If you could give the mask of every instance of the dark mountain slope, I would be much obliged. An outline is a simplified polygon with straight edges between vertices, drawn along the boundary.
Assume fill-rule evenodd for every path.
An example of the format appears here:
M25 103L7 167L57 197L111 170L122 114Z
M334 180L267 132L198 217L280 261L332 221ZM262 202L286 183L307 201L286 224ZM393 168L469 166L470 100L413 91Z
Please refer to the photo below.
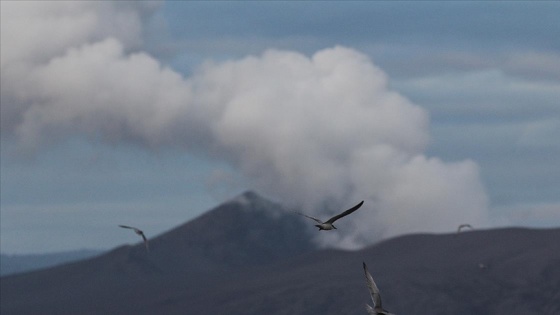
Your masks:
M389 240L362 250L353 252L330 250L315 252L246 273L238 274L203 294L211 303L195 300L184 300L182 306L195 311L191 314L263 314L365 314L364 303L370 302L361 266L362 260L367 263L381 290L385 308L397 314L419 315L432 314L450 315L495 314L534 314L547 315L560 314L560 246L557 241L560 237L560 229L541 230L519 229L501 229L470 232L458 235L409 235Z
M366 259L377 263L369 267L376 271L378 283L383 289L388 303L394 301L394 313L419 314L557 314L546 309L560 309L560 299L557 299L560 286L560 272L552 275L551 271L560 268L560 229L540 230L510 228L493 230L469 232L456 235L418 235L393 239L365 251ZM414 296L414 299L403 299L402 296Z
M301 219L278 204L267 200L252 192L247 192L234 199L214 209L194 220L184 224L150 241L154 249L153 254L161 258L165 256L171 259L182 259L193 264L193 253L203 260L196 264L197 269L205 269L216 264L221 268L238 268L264 264L297 255L317 248L312 243L308 228Z
M100 257L47 270L1 278L1 311L2 315L19 314L240 314L291 315L365 314L364 303L370 302L361 264L365 260L381 291L384 307L399 315L439 314L444 315L500 314L549 315L560 313L560 229L537 230L515 228L477 231L443 235L416 234L394 238L358 251L317 250L310 241L309 228L304 219L252 193L247 193L151 241L152 251L147 255L141 245L120 247Z
M44 314L45 309L57 314L93 314L101 312L142 313L145 304L172 304L174 294L178 292L185 295L194 294L217 279L227 274L295 256L315 249L305 225L300 219L277 204L266 200L252 192L248 192L179 227L150 240L150 253L146 253L142 244L120 247L96 258L39 271L4 277L1 281L1 314Z

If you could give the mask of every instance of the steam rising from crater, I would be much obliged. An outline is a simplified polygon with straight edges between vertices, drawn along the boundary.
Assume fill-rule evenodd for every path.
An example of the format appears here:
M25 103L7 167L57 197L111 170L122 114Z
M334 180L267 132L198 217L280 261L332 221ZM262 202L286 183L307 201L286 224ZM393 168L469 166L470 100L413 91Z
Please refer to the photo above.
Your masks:
M327 217L362 200L366 201L362 209L338 224L339 232L318 235L318 241L345 248L359 247L383 237L414 231L451 231L460 223L468 222L478 227L487 221L487 197L481 184L477 164L469 160L450 163L424 154L430 140L428 112L389 87L387 75L365 55L353 49L339 46L323 49L309 56L296 52L271 49L261 54L223 62L206 62L187 78L141 50L142 24L158 7L138 3L123 5L108 2L82 3L53 2L34 6L2 1L2 138L17 142L22 149L33 152L77 134L89 139L118 145L132 143L151 150L180 149L187 154L196 153L227 162L251 184L251 188L319 217ZM116 22L123 24L118 27L103 27ZM24 17L31 22L25 25L18 22ZM47 49L37 49L39 44Z

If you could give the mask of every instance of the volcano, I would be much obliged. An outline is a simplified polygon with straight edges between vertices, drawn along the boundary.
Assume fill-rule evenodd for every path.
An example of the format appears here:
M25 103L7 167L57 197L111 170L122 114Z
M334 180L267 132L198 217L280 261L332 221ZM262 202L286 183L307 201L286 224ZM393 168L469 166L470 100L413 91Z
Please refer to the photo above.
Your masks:
M19 314L225 314L229 315L254 314L270 315L365 314L364 304L370 301L361 263L366 262L383 296L383 307L396 314L421 315L430 314L460 315L485 314L560 314L560 229L538 229L508 228L445 234L415 234L392 238L359 250L349 251L319 248L312 240L316 235L305 219L277 203L268 200L253 192L246 192L192 220L150 240L150 252L146 252L143 244L118 247L107 253L93 258L37 271L2 277L0 283L0 310L2 315Z

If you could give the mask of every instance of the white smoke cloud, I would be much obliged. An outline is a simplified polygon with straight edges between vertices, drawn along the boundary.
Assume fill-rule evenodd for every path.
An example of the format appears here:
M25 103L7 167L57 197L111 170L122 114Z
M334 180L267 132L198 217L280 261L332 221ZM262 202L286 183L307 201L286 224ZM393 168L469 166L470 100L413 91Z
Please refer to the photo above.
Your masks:
M477 165L471 161L448 163L423 155L430 138L428 112L389 88L387 75L365 55L350 48L336 47L321 50L310 56L290 51L269 50L260 55L220 63L206 62L189 79L163 65L151 55L131 48L141 43L141 22L147 8L130 5L77 3L54 6L2 5L2 137L13 137L25 150L38 150L43 146L78 134L97 141L105 141L113 144L132 143L151 149L179 148L224 160L244 176L254 189L321 217L326 217L363 199L367 201L360 211L344 219L344 233L321 234L319 241L346 248L363 246L380 238L413 231L448 231L465 222L480 226L486 223L487 198L480 180ZM32 22L22 38L8 40L11 45L4 60L4 36L15 37L18 19L5 19L14 11ZM43 23L52 31L59 30L65 34L57 42L48 42L52 37L41 27ZM123 15L130 18L121 26L129 31L114 32L116 20ZM43 53L36 49L36 37L51 46ZM53 16L66 22L50 22Z
M31 107L45 107L45 100L36 98L47 97L49 95L40 95L43 85L33 77L51 62L65 63L58 60L65 55L72 56L79 47L97 47L93 44L112 38L122 49L130 52L141 47L142 41L142 26L149 17L160 6L159 2L133 2L81 1L72 2L60 1L1 1L1 44L0 62L2 74L2 109L1 124L3 136L10 133L20 125L25 116L34 116L28 112L40 111ZM66 64L77 68L67 70L62 80L83 76L86 69L79 68L80 64ZM57 91L42 91L48 94ZM53 81L55 77L51 77L46 81Z
M78 2L54 1L49 2L41 1L7 1L1 3L2 9L1 15L2 21L2 67L10 63L16 63L22 61L36 63L44 62L55 56L59 55L69 48L101 40L110 37L116 38L128 49L140 48L142 41L142 25L148 16L161 5L157 2L131 2L85 1Z

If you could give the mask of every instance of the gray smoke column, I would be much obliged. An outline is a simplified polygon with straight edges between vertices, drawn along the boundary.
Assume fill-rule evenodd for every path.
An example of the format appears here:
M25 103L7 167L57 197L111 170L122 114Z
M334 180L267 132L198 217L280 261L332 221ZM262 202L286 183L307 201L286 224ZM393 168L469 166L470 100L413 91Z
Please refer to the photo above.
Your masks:
M345 233L321 234L318 240L338 247L355 248L387 236L416 231L452 231L459 223L468 222L478 227L487 221L487 197L481 184L477 164L469 160L449 163L424 155L429 140L429 117L425 110L388 87L388 77L367 56L353 49L339 46L318 51L311 56L291 51L268 50L260 55L216 63L207 61L191 77L185 77L136 47L141 44L141 22L155 8L138 5L56 3L26 10L13 3L2 3L2 137L17 141L22 149L33 152L76 133L91 139L114 144L131 143L150 149L178 148L226 161L249 181L255 189L318 216L327 217L361 200L366 200L364 207L351 216L344 218ZM34 21L39 18L49 22L53 14L69 17L84 11L96 17L92 23L114 23L120 15L129 17L128 32L112 33L108 27L103 31L82 21L67 21L68 25L53 25L49 31L81 29L54 43L44 52L36 49L33 40L47 36L43 27L29 27L15 40L13 35L18 26L11 14L14 10ZM6 37L10 38L8 45L3 44Z

